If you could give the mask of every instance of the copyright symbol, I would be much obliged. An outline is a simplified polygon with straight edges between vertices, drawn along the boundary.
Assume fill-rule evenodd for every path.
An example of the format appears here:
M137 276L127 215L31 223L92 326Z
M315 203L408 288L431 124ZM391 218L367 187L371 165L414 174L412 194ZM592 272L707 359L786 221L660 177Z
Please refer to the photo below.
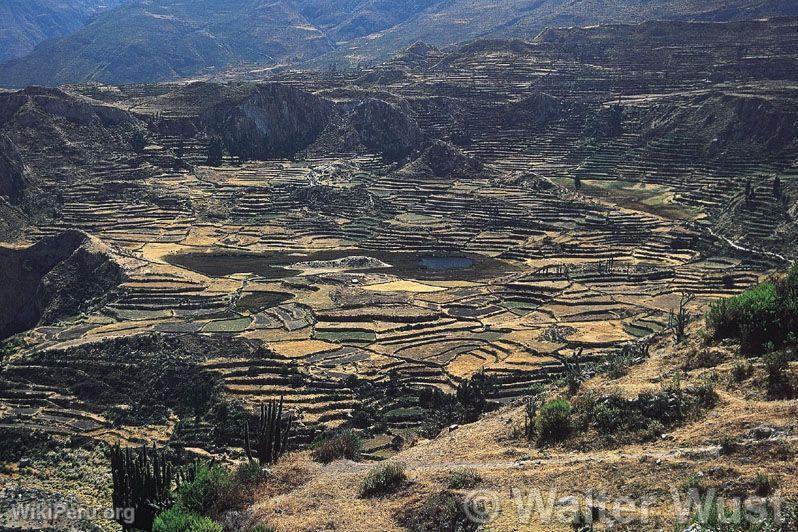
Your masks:
M500 510L500 504L498 496L495 492L484 490L476 490L467 494L463 503L463 509L468 519L472 522L478 524L487 524L493 521L497 516Z

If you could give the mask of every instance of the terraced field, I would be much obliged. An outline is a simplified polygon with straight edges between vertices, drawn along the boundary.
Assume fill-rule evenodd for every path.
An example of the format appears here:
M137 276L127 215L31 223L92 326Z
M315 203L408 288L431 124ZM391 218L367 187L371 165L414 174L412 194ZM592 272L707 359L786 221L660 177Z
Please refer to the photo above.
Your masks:
M580 352L586 362L603 360L628 344L662 331L685 292L698 296L693 305L743 290L795 252L791 219L795 206L768 194L774 177L779 176L788 197L798 197L798 152L793 121L798 80L796 20L734 25L668 24L546 32L533 42L482 41L447 54L418 44L390 63L363 72L281 73L276 81L346 106L380 97L402 111L424 138L402 159L385 157L366 142L348 147L340 142L345 126L329 125L291 157L262 160L226 155L220 165L206 165L213 133L200 127L206 112L186 95L226 89L208 84L70 88L47 99L84 102L121 113L147 126L146 146L138 153L126 148L127 129L57 118L76 153L68 159L43 144L21 142L39 131L37 124L6 123L26 162L42 202L51 201L52 212L20 208L29 217L16 242L29 243L74 227L100 239L132 264L111 298L78 316L39 326L14 339L22 345L0 363L0 425L107 439L179 438L191 446L211 446L211 425L178 423L191 413L173 411L142 427L121 424L91 400L97 392L47 379L53 371L115 374L132 368L155 347L135 347L138 338L200 338L214 347L186 348L194 371L219 381L225 395L249 407L282 395L303 423L298 437L309 437L321 425L336 427L367 406L380 412L388 435L403 435L424 421L425 412L412 392L365 400L360 388L456 391L457 385L479 373L491 378L490 398L503 402L522 397L535 383L562 377L561 357ZM131 358L102 354L113 341ZM374 453L385 449L384 440L373 441ZM740 31L757 37L741 45Z

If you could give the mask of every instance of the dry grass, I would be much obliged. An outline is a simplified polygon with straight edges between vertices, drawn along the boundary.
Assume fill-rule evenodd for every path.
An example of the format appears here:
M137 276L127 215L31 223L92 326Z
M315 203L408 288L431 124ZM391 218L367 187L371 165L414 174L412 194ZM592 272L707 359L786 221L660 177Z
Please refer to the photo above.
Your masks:
M311 462L308 453L300 453L279 467L288 469L292 478L298 469L304 471L307 482L256 505L256 515L284 530L306 531L333 528L345 530L399 530L398 515L420 505L427 496L446 489L451 473L467 468L483 479L478 487L495 493L503 510L487 529L493 531L527 531L572 530L567 523L519 522L514 498L520 491L538 487L545 498L553 486L561 497L572 495L580 496L591 490L605 491L611 496L654 496L659 502L650 508L651 521L632 525L638 530L670 529L674 521L671 487L682 488L699 475L702 486L753 494L764 473L785 497L798 497L798 447L797 434L798 401L768 401L747 399L743 391L722 384L732 369L731 355L724 364L712 370L719 374L719 404L705 415L674 428L664 438L645 444L622 444L615 448L586 451L557 446L543 450L533 447L519 435L523 420L523 406L507 406L475 423L444 432L434 440L423 440L393 458L406 464L411 486L388 498L365 501L358 499L358 487L371 466L342 461L324 467ZM675 349L667 338L654 346L649 360L631 369L630 374L614 381L600 376L586 383L583 389L598 392L617 391L628 397L662 386L674 373L682 375L684 387L704 380L707 368L684 372L684 363L692 346L688 344ZM753 427L768 426L786 436L783 440L758 440L750 436ZM739 442L730 454L721 453L720 446L723 437Z

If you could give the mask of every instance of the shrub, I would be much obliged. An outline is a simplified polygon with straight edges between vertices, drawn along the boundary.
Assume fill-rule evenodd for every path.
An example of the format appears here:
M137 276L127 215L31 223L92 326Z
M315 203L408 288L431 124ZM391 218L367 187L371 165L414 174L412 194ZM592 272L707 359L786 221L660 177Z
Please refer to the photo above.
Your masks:
M628 374L629 368L633 363L633 359L627 352L621 351L608 358L605 363L604 368L608 376L612 379L618 379Z
M540 443L550 443L564 440L570 434L571 428L571 406L569 402L565 400L555 400L542 405L535 421L535 427Z
M770 477L762 473L758 473L754 480L754 483L753 483L756 494L763 497L769 495L774 489L775 485L774 480Z
M768 394L773 398L789 398L792 394L792 388L790 380L789 363L786 353L782 352L773 352L766 355L764 359L767 375Z
M735 453L738 447L737 443L734 438L728 435L724 435L719 442L720 450L720 454L726 456L731 455Z
M745 358L736 360L732 369L732 377L735 382L740 383L746 380L752 376L753 372L753 365Z
M176 491L177 504L187 512L201 514L207 513L217 506L229 490L231 485L230 477L227 471L219 466L213 466L202 465L197 468L195 478L189 482L181 484Z
M367 498L383 496L394 492L401 488L407 479L405 471L405 465L397 462L390 462L378 466L372 469L363 480L360 487L360 498Z
M260 463L256 461L246 461L239 464L233 474L234 483L240 486L251 486L256 485L262 481L268 476L267 470L264 470Z
M447 484L450 489L470 489L482 482L482 479L476 471L469 469L459 469L451 472L449 475Z
M689 391L692 397L694 397L700 407L707 408L712 408L717 404L718 396L715 390L714 376L708 376L698 385L691 388Z
M359 460L361 455L362 441L360 437L352 430L346 430L323 436L315 444L312 453L314 460L326 464L339 459Z
M798 265L794 265L784 278L772 280L735 297L718 301L712 304L706 318L708 328L712 331L714 340L739 339L745 352L761 351L771 341L774 348L780 348L798 329Z
M222 526L208 518L188 511L181 507L175 507L160 514L155 520L152 528L153 532L222 532Z
M716 349L705 348L703 349L695 349L689 352L686 358L685 365L685 370L692 370L704 368L713 368L724 362L724 356L722 352Z
M468 516L482 515L481 511L475 508L471 511L467 511L465 504L473 504L450 492L445 491L428 497L421 507L413 510L405 521L406 529L412 532L437 532L441 531L472 532L478 531L478 525Z
M657 391L643 391L636 398L628 399L618 393L610 393L600 396L593 392L585 393L574 399L573 406L573 415L571 419L571 430L585 431L592 427L602 436L609 436L620 434L642 441L650 440L662 434L668 426L684 420L687 416L713 406L717 401L713 378L711 374L699 384L682 390L679 378Z

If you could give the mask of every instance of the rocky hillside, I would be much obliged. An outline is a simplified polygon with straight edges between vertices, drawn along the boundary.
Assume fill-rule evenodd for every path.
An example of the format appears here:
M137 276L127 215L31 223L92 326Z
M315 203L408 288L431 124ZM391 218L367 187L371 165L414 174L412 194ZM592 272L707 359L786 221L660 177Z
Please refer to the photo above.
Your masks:
M0 299L2 311L0 315L0 338L5 338L39 324L51 324L68 317L74 316L106 300L112 290L126 279L123 263L101 241L74 230L42 241L28 248L0 248Z
M423 135L408 109L399 103L382 100L371 92L361 91L344 97L336 94L334 99L325 94L314 94L286 84L274 83L259 84L255 83L220 84L199 82L175 89L159 98L156 105L176 107L191 118L196 127L222 139L228 153L245 160L270 159L293 155L303 151L331 152L358 149L380 154L389 159L400 159L410 154L421 142Z

